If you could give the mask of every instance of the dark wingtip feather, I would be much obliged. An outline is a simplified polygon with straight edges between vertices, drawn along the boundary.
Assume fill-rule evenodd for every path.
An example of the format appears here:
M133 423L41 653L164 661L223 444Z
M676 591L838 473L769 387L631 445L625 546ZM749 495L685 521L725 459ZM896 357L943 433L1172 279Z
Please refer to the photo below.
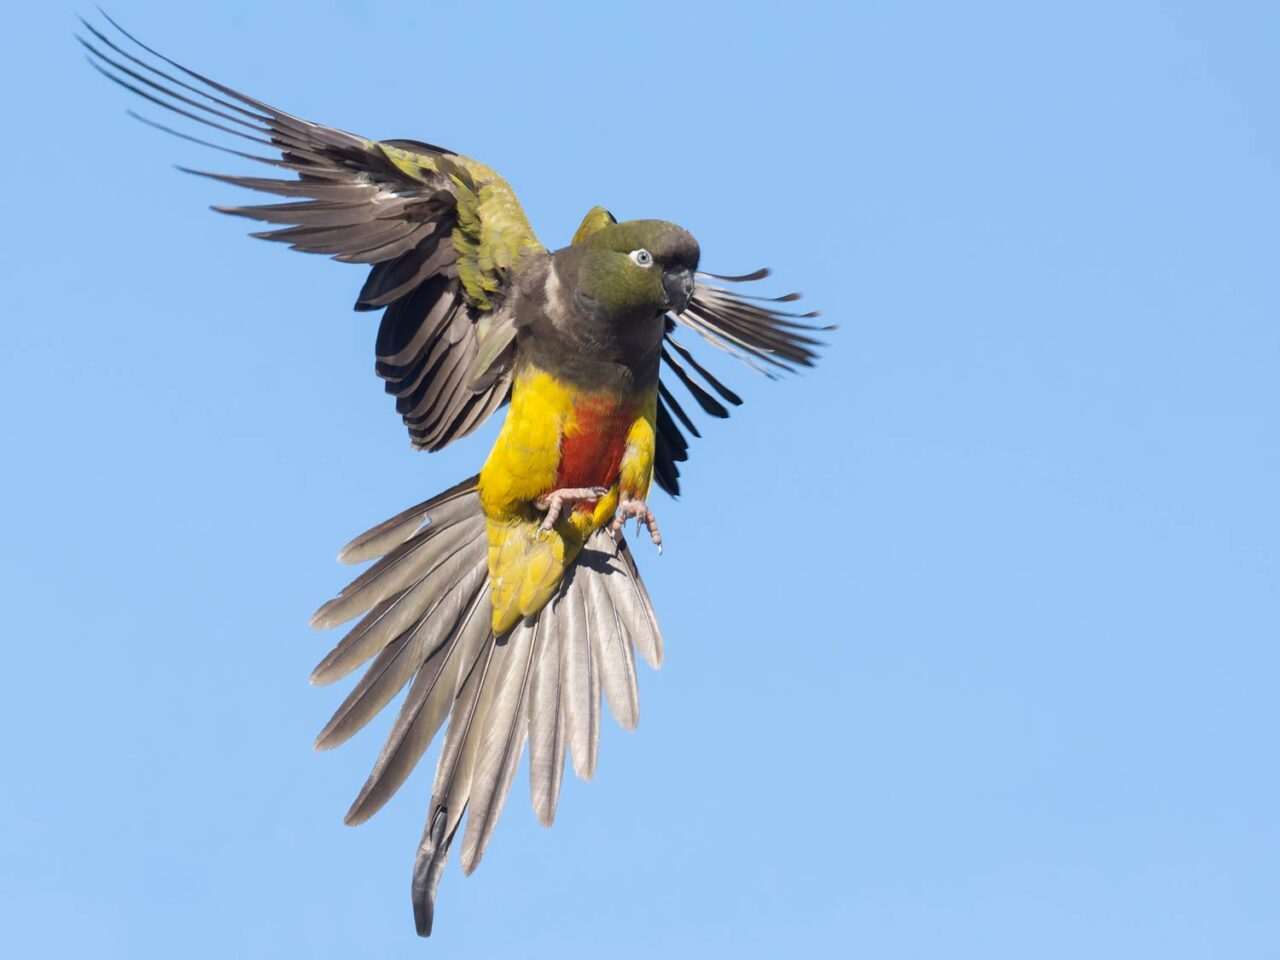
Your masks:
M126 109L126 115L139 122L170 135L193 143L239 157L277 167L288 167L289 165L283 161L242 151L199 138L175 129L144 116L131 109Z
M664 338L690 366L697 373L725 400L735 406L741 406L743 402L742 398L717 378L696 359L689 350L669 334Z
M729 411L704 388L696 382L678 361L664 348L662 352L662 358L690 392L703 410L709 415L723 420L729 416Z
M667 314L662 358L669 371L687 388L708 415L725 418L729 412L694 378L694 374L728 403L740 406L742 398L720 381L671 335L677 325L691 329L712 346L724 351L771 380L815 366L820 350L828 344L812 335L837 329L835 325L819 325L808 322L820 316L820 311L796 312L781 309L778 305L798 301L804 297L798 290L775 297L745 293L704 282L709 279L733 283L748 283L770 277L771 270L764 268L747 273L727 276L699 270L692 299L680 315ZM667 390L658 410L659 449L655 458L655 481L674 495L678 473L674 461L687 459L685 440L676 425L676 420L696 434L690 420Z
M727 282L751 282L766 278L772 274L771 268L764 267L746 274L738 275L721 275L707 272L699 271L701 275Z

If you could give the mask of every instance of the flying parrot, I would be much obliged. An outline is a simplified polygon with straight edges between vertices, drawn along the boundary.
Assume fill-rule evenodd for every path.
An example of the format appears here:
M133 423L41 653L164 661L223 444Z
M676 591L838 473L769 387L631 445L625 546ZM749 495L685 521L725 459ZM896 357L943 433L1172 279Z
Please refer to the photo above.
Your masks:
M474 871L499 818L527 740L532 801L538 820L550 826L556 810L566 751L579 777L590 779L597 763L602 692L617 722L631 730L639 719L634 651L655 669L663 659L663 637L621 526L632 517L661 550L661 534L648 498L653 483L675 496L694 424L671 389L673 378L712 416L724 418L740 398L706 369L676 337L684 329L764 372L813 365L819 345L812 313L787 313L778 306L799 294L764 299L711 282L741 284L767 276L699 274L700 247L686 229L658 220L618 221L601 206L589 210L569 245L551 252L537 239L510 185L489 167L445 148L413 140L372 140L297 118L188 69L140 42L108 17L102 29L82 20L90 62L109 79L173 114L259 145L259 153L216 144L139 116L151 125L271 168L269 177L186 171L285 199L277 203L214 208L272 225L256 236L371 268L354 309L383 312L376 340L376 366L416 448L433 452L470 433L506 404L499 436L479 473L357 536L339 553L343 563L375 562L312 617L314 627L329 628L360 618L312 672L313 684L330 684L370 665L315 741L320 750L343 744L408 685L388 739L345 821L365 822L395 794L445 724L425 828L413 868L412 897L417 933L431 933L436 889L460 828L462 871Z

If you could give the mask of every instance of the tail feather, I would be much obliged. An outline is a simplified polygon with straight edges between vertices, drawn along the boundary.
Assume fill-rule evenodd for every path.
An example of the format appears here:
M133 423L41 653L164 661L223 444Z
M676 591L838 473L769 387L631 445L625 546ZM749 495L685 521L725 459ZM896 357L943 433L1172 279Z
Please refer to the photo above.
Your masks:
M559 631L561 672L561 700L570 752L575 772L582 779L589 780L594 776L599 746L601 685L591 638L591 626L582 589L566 591L562 596L563 616ZM580 558L569 576L574 576L583 563Z
M494 680L494 698L487 718L478 756L478 763L470 790L468 820L463 839L461 857L463 872L469 875L479 863L506 801L527 736L527 723L524 709L540 631L536 622L532 625L525 621L520 623L506 635L506 642L498 645L495 655L501 658Z
M317 738L316 747L327 749L340 745L365 726L419 671L429 657L453 636L453 628L463 611L469 607L484 579L484 568L473 560L470 569L421 615L415 624L386 645Z
M404 551L395 568L384 568L397 582L406 578L410 582L401 590L378 601L373 608L316 667L312 675L312 683L327 684L345 676L356 669L395 638L427 617L441 599L455 584L459 576L479 565L484 567L484 544L474 539L474 532L483 526L474 521L451 528L441 528L440 541L430 550L418 549L420 544L412 541L397 549ZM391 589L392 581L382 582L372 577L363 589L369 591ZM343 597L323 606L317 617ZM352 594L349 602L365 602ZM422 543L426 543L424 530Z
M473 779L491 706L498 691L493 679L497 674L495 660L501 660L497 642L489 642L474 666L459 695L446 732L436 773L429 819L440 809L445 810L448 836L454 834L469 804Z
M540 634L536 661L526 708L529 731L529 778L532 803L540 824L549 827L553 823L563 777L566 742L565 718L562 708L561 633L565 618L560 609L562 600L558 597L544 608L538 620Z
M638 692L632 640L615 607L610 603L611 598L603 576L590 567L581 567L576 572L575 581L581 579L586 611L590 627L591 650L593 661L597 666L605 696L615 720L626 730L631 731L637 727L639 717Z
M498 637L493 633L484 520L473 478L376 526L350 542L339 557L348 562L378 561L317 613L312 623L329 627L366 613L315 669L313 683L331 683L372 659L371 664L316 740L319 748L333 747L351 737L408 684L407 693L379 757L345 819L355 825L375 814L405 781L446 721L426 824L413 872L413 902L418 933L428 935L434 922L434 897L454 838L467 811L462 847L462 869L469 874L479 863L501 815L526 741L530 744L530 793L538 820L548 826L555 818L567 749L578 775L587 780L594 774L599 746L602 689L619 724L631 730L639 719L635 650L656 668L662 657L662 643L649 599L625 542L597 530L565 575L552 602Z
M460 620L453 634L425 660L398 714L390 734L367 781L348 812L345 820L350 826L362 823L378 811L404 782L427 749L449 713L461 682L479 655L481 644L489 640L489 611L487 589L482 587L476 594L469 609Z
M595 567L599 558L603 558L604 582L608 588L614 610L619 616L633 642L650 668L656 670L660 668L664 657L663 639L657 621L652 602L640 576L633 554L625 540L619 539L614 551L598 551L598 557L588 560Z
M310 682L314 685L323 686L331 684L355 671L413 622L421 612L422 606L415 603L419 598L410 587L380 602L357 623L312 671Z
M477 474L435 496L388 519L355 538L342 548L338 557L340 562L348 564L361 563L384 556L415 533L430 513L432 524L445 525L471 515L473 511L467 495L473 492L479 479Z
M449 849L466 807L483 725L493 693L493 685L487 682L496 643L490 630L481 652L462 679L451 713L438 761L425 833L416 858L413 872L412 895L417 931L421 936L429 936L433 923L435 894Z
M451 525L429 525L393 550L358 577L336 597L320 607L310 620L314 627L325 629L338 625L366 612L382 601L405 589L439 563L449 560L459 548L473 540L477 529L483 530L483 516L471 516Z

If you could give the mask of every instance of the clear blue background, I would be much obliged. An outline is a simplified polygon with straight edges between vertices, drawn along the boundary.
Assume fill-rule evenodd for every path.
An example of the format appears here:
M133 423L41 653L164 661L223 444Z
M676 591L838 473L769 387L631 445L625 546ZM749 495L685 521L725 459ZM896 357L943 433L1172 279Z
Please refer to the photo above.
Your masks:
M643 677L640 732L607 729L595 783L567 779L558 824L544 832L531 815L523 771L484 864L469 880L450 864L431 942L413 937L407 886L431 780L421 772L371 824L351 831L339 821L374 758L386 720L334 754L314 755L309 743L343 693L305 683L333 638L308 631L305 618L351 575L331 559L348 536L477 469L496 427L437 456L415 454L371 370L375 317L348 312L363 272L243 238L246 224L205 210L238 194L173 171L172 162L224 169L224 159L124 118L133 99L84 65L58 3L10 11L3 43L5 328L0 355L5 625L0 953L8 957L473 957L1276 958L1280 948L1280 779L1277 775L1278 573L1280 10L1268 3L513 4L308 2L174 5L116 0L111 12L165 52L286 109L371 136L428 138L482 158L511 177L545 243L562 245L589 206L683 222L701 239L706 267L728 273L767 264L841 326L817 371L779 385L715 358L748 404L696 444L681 501L658 503L669 551L639 551L669 641L667 666Z

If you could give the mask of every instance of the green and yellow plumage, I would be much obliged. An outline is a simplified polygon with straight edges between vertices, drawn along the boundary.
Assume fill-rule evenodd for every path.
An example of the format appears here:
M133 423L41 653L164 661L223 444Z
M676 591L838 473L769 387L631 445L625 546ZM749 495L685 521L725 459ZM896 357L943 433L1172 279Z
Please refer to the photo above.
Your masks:
M442 176L447 177L456 201L457 224L452 233L452 241L457 254L457 272L468 297L479 310L493 309L492 294L502 289L508 275L525 255L545 249L538 241L510 185L488 166L461 155L417 151L393 144L365 140L366 149L384 154L398 170L426 186Z
M435 889L463 815L462 868L475 869L496 823L527 739L532 800L540 821L549 824L555 814L566 753L581 776L592 775L598 745L601 691L619 722L630 729L638 720L634 652L657 667L663 647L650 600L615 519L633 515L657 529L645 502L654 483L674 495L694 424L669 388L679 383L705 413L720 418L741 401L674 336L681 328L757 367L787 370L812 364L818 342L805 318L778 308L799 294L769 300L739 295L696 274L700 252L692 236L673 224L650 220L619 222L601 206L587 212L569 245L551 252L538 241L510 184L488 166L452 151L414 140L375 141L293 116L196 73L144 45L107 18L113 30L85 23L90 62L108 78L166 111L265 148L270 157L210 144L272 170L273 177L190 172L285 199L276 203L216 208L271 225L254 235L370 268L355 308L381 311L374 366L417 448L435 451L472 432L509 401L503 426L480 474L378 525L343 549L344 562L377 561L315 615L312 623L324 628L360 618L311 675L315 683L331 683L373 661L316 740L321 749L344 743L404 689L404 700L372 773L346 816L350 824L368 819L395 793L446 722L426 826L414 865L413 900L418 933L431 931ZM567 509L551 517L565 491L578 491ZM735 283L761 278L759 273L721 279Z

